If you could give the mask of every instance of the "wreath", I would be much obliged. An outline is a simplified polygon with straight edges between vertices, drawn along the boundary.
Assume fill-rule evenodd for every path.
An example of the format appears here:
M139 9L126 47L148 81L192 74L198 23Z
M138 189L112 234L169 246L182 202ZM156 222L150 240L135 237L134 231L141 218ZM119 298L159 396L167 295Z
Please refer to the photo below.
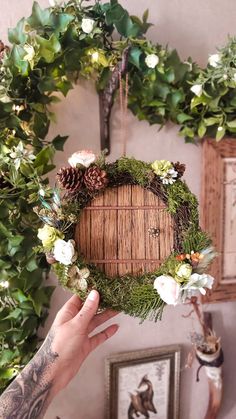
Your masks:
M177 304L185 301L196 295L199 291L203 294L212 287L213 278L205 273L208 266L214 257L215 253L208 235L200 229L198 220L197 201L186 185L181 179L186 167L178 162L174 164L165 160L155 161L151 164L130 158L123 157L113 163L106 163L104 156L97 158L92 151L80 151L72 155L69 160L70 166L61 168L57 174L57 179L60 189L55 189L51 202L42 197L42 208L38 207L34 209L46 225L39 229L38 236L42 241L43 248L46 253L48 262L52 264L61 284L84 299L91 289L97 289L101 295L101 308L108 307L143 319L150 318L156 320L160 317L165 304ZM174 219L174 249L160 267L153 272L136 275L127 274L119 277L109 277L94 265L88 263L76 249L76 244L74 240L75 227L80 218L81 211L95 198L107 188L115 188L123 185L139 185L161 198L166 205L166 210L172 214ZM66 192L61 198L60 188Z

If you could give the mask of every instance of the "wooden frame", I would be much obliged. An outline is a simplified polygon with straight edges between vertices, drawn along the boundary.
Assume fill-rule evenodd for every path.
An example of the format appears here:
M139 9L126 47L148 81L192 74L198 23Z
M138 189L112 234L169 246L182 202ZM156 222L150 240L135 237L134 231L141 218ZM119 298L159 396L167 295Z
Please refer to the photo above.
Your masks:
M117 354L108 358L106 363L107 407L107 419L137 418L137 414L141 414L141 417L150 417L141 410L135 410L140 405L137 401L142 400L141 404L151 414L152 405L157 411L162 412L162 417L166 419L179 419L179 393L180 371L180 346L176 345L173 345L164 347ZM154 393L152 399L148 399L151 405L146 405L148 386L150 386Z
M203 229L209 232L213 240L214 245L219 254L213 263L209 273L214 276L215 280L213 291L203 300L211 302L236 300L236 269L235 276L229 276L225 275L225 265L227 258L225 248L227 248L226 243L226 231L228 220L228 212L226 203L228 199L228 193L226 187L227 182L226 175L227 165L230 159L236 164L236 139L225 139L218 143L214 140L206 139L203 143L202 187L201 208L201 225ZM234 183L236 184L236 174ZM229 256L231 261L231 254Z

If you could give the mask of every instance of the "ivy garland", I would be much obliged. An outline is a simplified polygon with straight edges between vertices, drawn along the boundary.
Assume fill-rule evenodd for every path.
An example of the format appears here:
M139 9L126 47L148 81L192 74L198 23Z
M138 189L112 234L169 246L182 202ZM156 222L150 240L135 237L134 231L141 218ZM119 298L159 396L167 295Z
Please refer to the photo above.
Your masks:
M139 316L142 320L149 318L157 320L161 316L165 303L174 305L189 299L199 291L205 293L205 288L212 288L213 278L205 273L215 254L208 235L200 229L198 217L198 204L195 197L181 179L185 169L184 165L163 160L150 164L130 158L122 157L114 163L107 164L103 158L96 159L95 155L88 151L81 151L73 154L69 160L70 166L61 168L57 174L57 178L60 186L67 191L61 201L60 194L56 189L50 203L42 198L43 208L35 208L36 212L45 223L44 227L39 229L38 237L42 240L43 249L46 253L48 261L52 264L61 284L84 299L89 291L94 288L99 291L101 298L101 307L122 311L133 316ZM113 188L129 185L139 185L157 195L166 205L166 211L171 212L174 222L174 248L172 252L154 272L135 275L128 274L111 278L94 265L89 264L77 250L74 235L76 225L79 221L81 212L96 196L107 188Z
M182 63L177 53L152 42L144 37L150 25L147 10L141 19L131 15L115 0L102 4L98 1L89 6L85 0L71 0L62 6L60 1L49 0L56 6L44 10L34 1L31 17L20 19L15 29L8 30L11 49L0 43L0 143L1 152L0 171L0 245L1 253L0 270L1 274L0 291L1 306L0 315L0 389L4 387L31 357L36 347L36 330L45 317L45 310L49 304L52 288L42 286L43 273L49 269L44 258L34 254L32 249L37 241L36 234L39 222L32 209L39 201L39 189L47 190L48 181L45 176L53 167L53 157L56 150L62 150L66 137L58 136L51 141L46 140L50 122L54 120L50 105L59 101L53 92L60 92L65 96L79 78L95 79L98 92L103 90L113 69L119 61L125 48L130 47L128 63L129 83L129 107L137 117L150 123L164 125L168 120L180 125L180 133L189 141L206 136L215 136L218 141L226 134L234 136L236 132L236 61L236 40L230 38L228 44L211 57L207 69L201 69L190 59ZM115 31L121 36L117 41L113 35ZM174 197L171 203L174 210L176 203Z

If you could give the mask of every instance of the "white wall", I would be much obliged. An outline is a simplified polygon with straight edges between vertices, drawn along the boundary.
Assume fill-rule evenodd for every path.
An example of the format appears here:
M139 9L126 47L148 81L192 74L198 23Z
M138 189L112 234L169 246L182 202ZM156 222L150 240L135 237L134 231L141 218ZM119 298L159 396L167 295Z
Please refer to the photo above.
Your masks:
M189 307L179 307L177 308L167 308L161 323L155 324L148 321L141 325L135 320L123 315L118 315L118 321L121 327L117 335L89 357L76 378L53 402L46 415L46 419L54 419L58 416L62 419L104 419L105 382L104 373L104 360L109 354L176 343L183 345L182 368L185 363L185 357L190 347L189 333L199 327L193 317L185 319L181 316L189 312ZM183 59L190 56L201 65L205 65L209 53L215 53L215 46L224 45L228 34L235 34L236 9L234 0L223 1L219 0L174 0L170 1L160 0L121 0L122 5L128 8L132 13L141 14L148 6L150 11L150 19L156 26L150 29L149 35L152 40L177 48ZM159 132L157 126L149 127L146 122L139 122L129 113L128 120L128 154L144 160L162 159L179 160L187 164L186 179L192 191L199 196L201 167L201 148L191 145L185 145L183 139L178 136L176 127L170 125ZM65 153L58 153L57 162L60 167L72 152L83 147L99 150L99 134L98 101L93 87L89 82L73 90L63 102L57 106L58 125L51 128L51 133L70 134L70 138L65 148ZM207 309L214 312L214 322L217 333L221 335L225 354L224 378L225 383L223 407L219 419L232 419L236 417L235 390L236 386L235 361L236 335L234 328L236 316L236 303L226 303L208 306ZM200 384L195 382L197 364L190 370L181 370L181 419L200 419L204 417L207 403L207 382L202 372ZM33 0L0 0L1 7L0 22L0 39L6 40L7 28L13 26L21 17L29 15ZM112 129L112 159L118 157L121 151L119 126L120 122L118 109L113 109ZM69 296L59 286L53 296L49 325L58 309ZM39 0L41 6L47 6L47 0Z

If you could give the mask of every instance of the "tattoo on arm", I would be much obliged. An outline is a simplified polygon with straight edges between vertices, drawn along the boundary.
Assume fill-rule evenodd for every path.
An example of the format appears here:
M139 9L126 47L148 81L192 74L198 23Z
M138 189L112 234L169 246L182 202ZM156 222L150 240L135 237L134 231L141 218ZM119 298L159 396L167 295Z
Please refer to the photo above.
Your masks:
M49 334L46 340L40 350L17 378L13 382L2 395L0 401L0 419L38 419L43 418L49 403L49 397L53 384L52 366L59 355L52 350L52 344L54 337L53 329Z

